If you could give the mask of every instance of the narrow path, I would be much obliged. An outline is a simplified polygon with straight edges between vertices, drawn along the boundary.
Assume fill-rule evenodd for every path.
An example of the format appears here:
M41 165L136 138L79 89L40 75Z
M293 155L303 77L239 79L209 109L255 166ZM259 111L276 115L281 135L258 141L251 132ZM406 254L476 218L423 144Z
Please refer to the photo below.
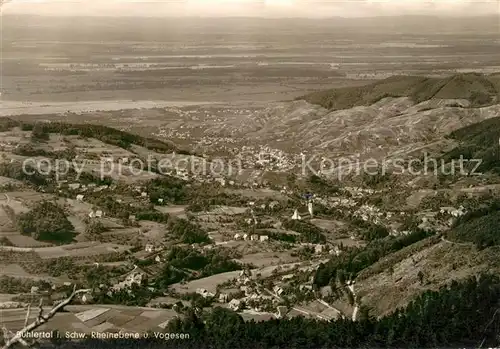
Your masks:
M347 284L347 288L349 289L353 296L354 302L354 308L352 316L352 321L357 321L357 317L359 310L359 305L356 300L356 294L354 289L354 285L352 282L348 282Z
M469 246L473 243L465 242L457 242L451 241L447 239L443 236L441 236L441 241L452 244L460 245L465 246Z

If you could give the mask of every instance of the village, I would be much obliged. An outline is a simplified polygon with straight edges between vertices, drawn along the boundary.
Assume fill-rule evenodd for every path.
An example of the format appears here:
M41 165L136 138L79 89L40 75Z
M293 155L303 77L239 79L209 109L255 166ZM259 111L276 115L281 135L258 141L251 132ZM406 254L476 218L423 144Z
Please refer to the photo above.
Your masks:
M169 152L165 154L153 153L155 159L167 158L170 164L180 161L186 166L161 172L143 166L145 148L137 145L124 149L97 139L51 133L44 141L34 140L31 132L14 127L2 133L1 175L1 247L3 278L10 283L26 280L14 288L18 294L7 298L1 307L20 309L33 299L43 298L49 304L56 304L64 298L71 286L76 283L89 290L74 301L84 307L117 303L124 307L141 306L167 312L170 319L182 313L186 307L209 308L219 306L238 312L246 321L301 316L325 320L344 318L356 319L359 315L359 299L354 290L355 281L348 278L318 287L317 272L331 261L370 246L372 240L389 236L399 239L418 229L440 233L450 227L456 219L468 212L463 205L452 206L452 199L443 199L447 189L428 191L418 197L421 202L431 201L429 208L416 211L411 205L377 204L392 189L353 184L324 187L330 179L323 177L279 180L265 179L268 173L287 173L297 165L281 152L268 148L246 148L246 155L238 160L246 166L236 173L211 173L190 165L203 161L210 166L210 158ZM19 229L21 220L44 205L54 205L52 209L59 210L73 229L73 240L62 243L41 240ZM21 175L16 175L14 169L29 165L31 170L42 172L57 166L57 152L73 151L73 170L47 175L34 184ZM465 196L484 195L484 192L463 191Z

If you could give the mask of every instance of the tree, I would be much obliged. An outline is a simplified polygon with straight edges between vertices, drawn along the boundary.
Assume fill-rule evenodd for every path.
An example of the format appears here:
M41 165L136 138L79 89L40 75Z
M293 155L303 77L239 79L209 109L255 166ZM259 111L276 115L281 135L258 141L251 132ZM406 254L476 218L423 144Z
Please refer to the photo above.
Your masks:
M244 331L245 325L243 318L235 312L228 309L217 307L210 312L205 321L206 331L212 336L226 343L226 347L231 345L234 341L236 343L238 339L233 334Z
M361 305L359 308L359 315L358 319L361 321L370 320L375 320L375 318L372 314L371 316L371 311L372 309L366 305Z
M417 275L418 278L421 285L424 283L424 277L425 277L424 273L420 270Z
M67 242L72 240L74 233L74 227L70 221L67 218L63 209L53 202L43 201L36 204L31 211L19 215L17 222L18 227L22 234L28 234L37 240L60 242Z
M93 239L99 240L100 235L106 231L106 227L102 224L102 222L95 220L91 220L87 225L85 229L85 234L88 238Z
M207 243L211 241L207 233L199 226L184 219L179 218L170 222L168 227L170 231L174 236L182 241L182 242L190 244L197 243Z
M32 140L37 141L44 141L49 140L50 136L48 132L47 132L43 123L36 123L33 128L31 136Z

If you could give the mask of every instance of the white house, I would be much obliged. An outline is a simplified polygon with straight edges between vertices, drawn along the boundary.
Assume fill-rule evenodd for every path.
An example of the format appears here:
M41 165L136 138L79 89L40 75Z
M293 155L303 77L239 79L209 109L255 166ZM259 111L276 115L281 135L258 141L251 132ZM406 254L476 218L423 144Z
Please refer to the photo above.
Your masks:
M228 299L228 295L224 293L220 293L222 294L219 294L219 303L227 303Z
M241 239L241 235L239 234L235 234L234 236L234 240L240 240Z
M282 288L278 286L274 286L273 290L275 294L279 296L283 293L283 289Z
M146 252L154 252L154 246L151 244L146 244L145 249Z
M79 195L76 196L76 200L79 201L83 201L84 195L79 194Z
M141 197L147 197L147 193L146 192L142 192L141 195Z
M240 310L241 306L241 301L237 299L232 299L229 303L229 308L234 311L236 311Z
M197 293L204 297L205 298L213 297L215 296L214 294L210 292L205 289L201 288L200 288L196 290L196 294Z
M95 213L95 217L100 218L103 216L103 211L101 210L97 210Z
M288 308L285 306L278 306L277 308L277 312L276 317L279 319L285 318L285 317L288 312Z
M330 249L329 254L333 255L334 253L337 257L338 256L341 254L341 251L338 246L334 246L334 248Z
M260 241L263 242L267 241L269 240L269 236L265 235L261 235L263 236L260 236Z
M158 204L159 202L160 204L164 202L164 199L163 198L159 198L158 200Z
M250 241L255 241L259 240L259 236L255 234L253 234L254 235L251 235L250 239L252 240Z
M249 235L248 234L244 234L243 237L244 240L248 240L249 239Z

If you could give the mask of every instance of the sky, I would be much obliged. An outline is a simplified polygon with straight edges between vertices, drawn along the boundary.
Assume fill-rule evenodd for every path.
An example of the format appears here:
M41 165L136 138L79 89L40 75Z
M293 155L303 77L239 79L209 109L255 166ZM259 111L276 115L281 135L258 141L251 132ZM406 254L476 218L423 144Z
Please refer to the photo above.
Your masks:
M284 17L364 17L402 15L436 15L463 16L500 14L500 0L371 0L7 0L2 9L3 14L32 14L57 16L61 15L120 16L191 16L214 17L223 16Z

